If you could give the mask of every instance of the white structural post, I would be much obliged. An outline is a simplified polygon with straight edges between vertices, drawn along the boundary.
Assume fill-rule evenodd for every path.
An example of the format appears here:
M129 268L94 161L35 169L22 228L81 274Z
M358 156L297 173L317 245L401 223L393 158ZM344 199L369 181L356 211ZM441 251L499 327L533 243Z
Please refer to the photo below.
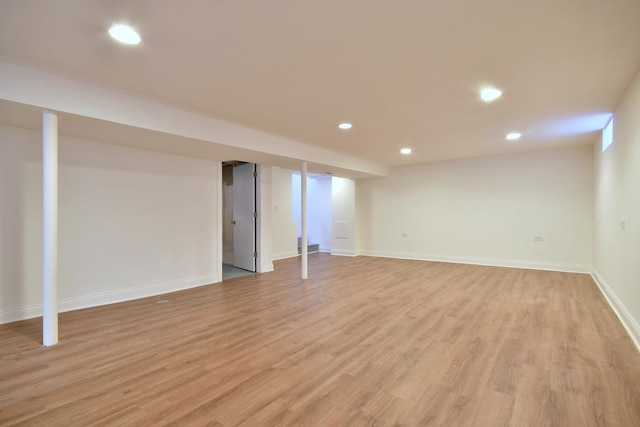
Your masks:
M307 162L302 162L301 181L301 233L302 231L301 241L302 274L302 279L305 280L308 278L308 248L307 225Z
M58 317L57 294L57 250L58 228L58 125L57 114L45 110L43 114L43 251L43 346L50 346L58 343Z

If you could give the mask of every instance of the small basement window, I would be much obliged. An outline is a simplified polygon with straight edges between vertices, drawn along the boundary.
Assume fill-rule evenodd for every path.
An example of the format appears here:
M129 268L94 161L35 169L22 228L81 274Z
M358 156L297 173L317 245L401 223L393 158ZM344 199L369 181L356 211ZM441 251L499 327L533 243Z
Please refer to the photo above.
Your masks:
M613 123L614 121L612 117L609 122L605 127L602 132L602 152L605 152L609 146L613 143Z

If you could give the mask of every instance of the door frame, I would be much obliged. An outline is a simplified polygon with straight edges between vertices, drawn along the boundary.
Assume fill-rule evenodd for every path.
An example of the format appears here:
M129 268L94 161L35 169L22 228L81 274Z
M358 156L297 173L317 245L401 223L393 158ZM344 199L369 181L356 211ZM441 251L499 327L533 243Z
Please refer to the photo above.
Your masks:
M264 273L273 271L272 246L272 239L271 212L272 208L271 191L271 167L256 163L256 210L257 214L256 229L256 246L257 250L256 267L256 273ZM217 176L217 182L216 189L217 197L216 256L214 261L217 271L217 283L223 280L222 274L223 262L223 242L222 238L223 220L223 206L222 197L223 193L222 168L222 162L216 162Z
M232 168L233 180L233 221L233 265L238 268L252 272L257 272L257 225L258 221L257 212L257 166L253 163L235 163Z

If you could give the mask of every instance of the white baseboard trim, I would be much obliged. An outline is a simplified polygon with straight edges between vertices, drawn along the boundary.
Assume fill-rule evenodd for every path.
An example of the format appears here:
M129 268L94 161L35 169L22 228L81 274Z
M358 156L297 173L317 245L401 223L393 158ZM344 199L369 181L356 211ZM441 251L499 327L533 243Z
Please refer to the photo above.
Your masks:
M274 255L273 261L275 261L292 258L301 256L302 255L296 252L298 251L284 254L279 254L275 256ZM309 251L308 254L310 254L322 252L331 252L329 251L323 251L321 248L320 250L314 251Z
M296 249L295 251L282 252L277 254L274 254L272 259L274 261L291 258L299 256L299 255Z
M0 312L0 324L10 323L18 321L23 320L34 318L42 316L42 305L34 305L28 306L22 308L5 310Z
M116 290L78 297L61 300L58 303L58 312L64 312L127 301L203 286L218 282L218 277L214 275L210 275L161 283L150 285ZM34 305L21 308L0 311L0 324L8 323L42 316L42 305Z
M465 257L447 256L427 254L406 253L382 251L363 251L361 255L366 256L415 260L438 262L466 264L513 268L517 268L552 271L578 273L591 274L591 267L588 265L584 265L557 263L548 263L535 261L496 259L487 258Z
M319 249L320 252L327 253L331 253L332 249L330 246L323 246L321 245Z
M640 353L640 327L620 300L599 273L594 269L591 275L599 289L614 312L631 338Z
M268 273L274 271L274 267L272 261L269 266L264 267L264 269L257 272L258 273Z
M266 273L274 271L273 261L272 257L271 259L264 259L264 257L262 257L260 263L256 264L257 269L256 273Z
M355 251L338 249L333 249L330 253L332 254L330 255L338 256L355 257L358 255Z

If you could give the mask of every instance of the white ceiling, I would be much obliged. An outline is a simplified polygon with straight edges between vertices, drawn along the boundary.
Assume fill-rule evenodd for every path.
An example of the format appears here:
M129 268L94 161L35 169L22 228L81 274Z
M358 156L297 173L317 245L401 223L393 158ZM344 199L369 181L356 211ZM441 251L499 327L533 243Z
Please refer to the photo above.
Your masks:
M280 0L55 0L0 0L0 58L156 101L389 166L593 142L640 66L640 0L394 0L324 0L320 1ZM109 24L124 21L138 29L144 41L137 47L118 45L107 36ZM503 89L503 97L491 104L481 103L476 92L486 83ZM520 142L507 142L503 136L514 129L525 134ZM339 131L336 125L344 120L354 123L351 131ZM397 154L403 145L415 149L411 157Z

